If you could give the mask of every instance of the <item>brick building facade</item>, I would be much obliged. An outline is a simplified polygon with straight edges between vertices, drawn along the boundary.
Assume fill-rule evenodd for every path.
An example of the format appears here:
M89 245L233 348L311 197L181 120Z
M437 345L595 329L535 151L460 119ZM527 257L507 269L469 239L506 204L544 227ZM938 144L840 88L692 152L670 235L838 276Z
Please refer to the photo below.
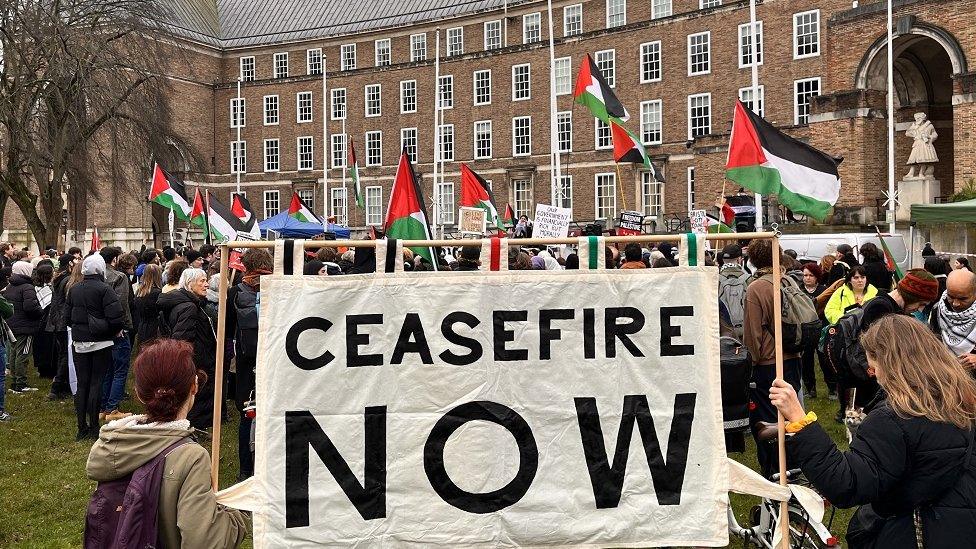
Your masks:
M239 1L232 15L191 0L173 0L174 62L167 81L186 148L171 151L167 169L227 200L238 184L233 157L238 137L236 101L239 76L244 104L240 132L244 155L240 184L261 219L287 207L293 189L303 194L316 212L327 211L352 227L382 223L401 148L410 145L434 219L451 226L456 215L461 161L491 182L500 208L510 202L519 213L533 213L536 202L571 205L576 220L614 219L622 209L635 209L662 218L694 208L713 208L719 194L736 190L724 181L724 166L735 98L750 99L751 64L757 56L763 116L792 135L845 160L841 163L842 193L832 223L868 223L877 219L876 201L886 187L885 3L852 6L850 0L770 0L757 4L759 52L754 58L749 30L749 3L745 0L561 0L553 2L558 113L565 126L560 134L563 189L551 186L548 21L545 2L488 0L458 7L449 2L391 4L367 20L352 7L313 9L293 1L255 7ZM976 78L966 61L976 53L976 27L970 23L976 0L894 0L898 178L912 145L902 134L914 112L926 111L938 130L940 196L954 193L976 176ZM632 116L626 127L641 136L666 182L658 183L633 165L614 165L608 140L585 109L573 104L572 87L585 53L592 54ZM435 64L438 31L445 106L442 119L452 133L444 170L444 188L433 188ZM133 195L119 198L132 205L123 221L130 229L161 237L167 213ZM355 145L368 211L356 209L351 181L343 182L342 133ZM72 216L75 230L91 225L119 226L120 217ZM327 188L323 183L323 163L328 159ZM323 98L323 63L328 97ZM133 173L149 173L141 164Z

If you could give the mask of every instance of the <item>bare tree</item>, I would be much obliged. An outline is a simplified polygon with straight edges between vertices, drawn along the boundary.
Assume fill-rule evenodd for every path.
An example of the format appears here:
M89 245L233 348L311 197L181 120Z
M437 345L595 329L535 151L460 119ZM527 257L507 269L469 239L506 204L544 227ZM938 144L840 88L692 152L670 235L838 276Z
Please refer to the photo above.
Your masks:
M74 196L83 196L94 202L106 182L116 185L133 185L132 168L165 149L167 140L173 140L165 97L167 59L174 54L159 38L162 31L153 23L160 20L155 0L0 0L0 43L3 55L0 70L0 153L0 219L8 196L22 213L38 245L56 243L63 227L64 196L69 182Z

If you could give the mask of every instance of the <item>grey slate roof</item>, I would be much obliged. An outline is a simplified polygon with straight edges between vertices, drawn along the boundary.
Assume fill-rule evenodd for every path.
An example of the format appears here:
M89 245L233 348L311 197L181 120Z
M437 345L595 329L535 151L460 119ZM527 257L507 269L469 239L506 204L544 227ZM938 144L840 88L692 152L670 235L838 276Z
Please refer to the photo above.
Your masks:
M164 0L160 0L162 13L161 26L174 34L220 48L242 47L338 36L380 29L434 21L466 14L502 9L506 0ZM525 3L529 0L508 0L509 6Z

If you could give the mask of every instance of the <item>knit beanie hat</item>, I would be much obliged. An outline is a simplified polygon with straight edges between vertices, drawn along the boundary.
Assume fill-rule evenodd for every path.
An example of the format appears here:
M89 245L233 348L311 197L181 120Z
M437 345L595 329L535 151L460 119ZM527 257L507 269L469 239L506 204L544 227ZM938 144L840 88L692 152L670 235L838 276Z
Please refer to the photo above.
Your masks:
M911 269L905 275L898 284L897 288L907 302L932 302L938 297L939 285L935 277L930 273L922 269Z

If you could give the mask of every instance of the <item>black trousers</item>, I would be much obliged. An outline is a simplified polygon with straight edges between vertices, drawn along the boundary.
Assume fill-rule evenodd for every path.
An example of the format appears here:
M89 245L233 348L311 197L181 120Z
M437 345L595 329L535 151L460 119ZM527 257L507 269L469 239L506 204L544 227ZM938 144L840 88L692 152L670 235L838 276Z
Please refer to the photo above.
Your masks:
M51 393L58 395L71 395L69 380L68 350L68 339L66 331L53 332L56 354L56 372L51 389Z
M771 403L769 399L769 390L776 376L776 370L775 365L758 365L753 368L752 382L756 385L750 391L750 400L754 405L750 411L750 421L754 438L758 432L758 422L776 423L777 419L777 410ZM762 442L757 439L757 455L761 471L767 478L772 474L778 471L778 449L775 443L770 444ZM784 359L784 380L790 384L800 396L801 378L801 361L799 357Z
M79 435L96 436L99 428L99 420L98 416L101 406L103 379L113 364L112 351L113 347L110 347L87 353L74 353L78 385L78 389L74 399Z

